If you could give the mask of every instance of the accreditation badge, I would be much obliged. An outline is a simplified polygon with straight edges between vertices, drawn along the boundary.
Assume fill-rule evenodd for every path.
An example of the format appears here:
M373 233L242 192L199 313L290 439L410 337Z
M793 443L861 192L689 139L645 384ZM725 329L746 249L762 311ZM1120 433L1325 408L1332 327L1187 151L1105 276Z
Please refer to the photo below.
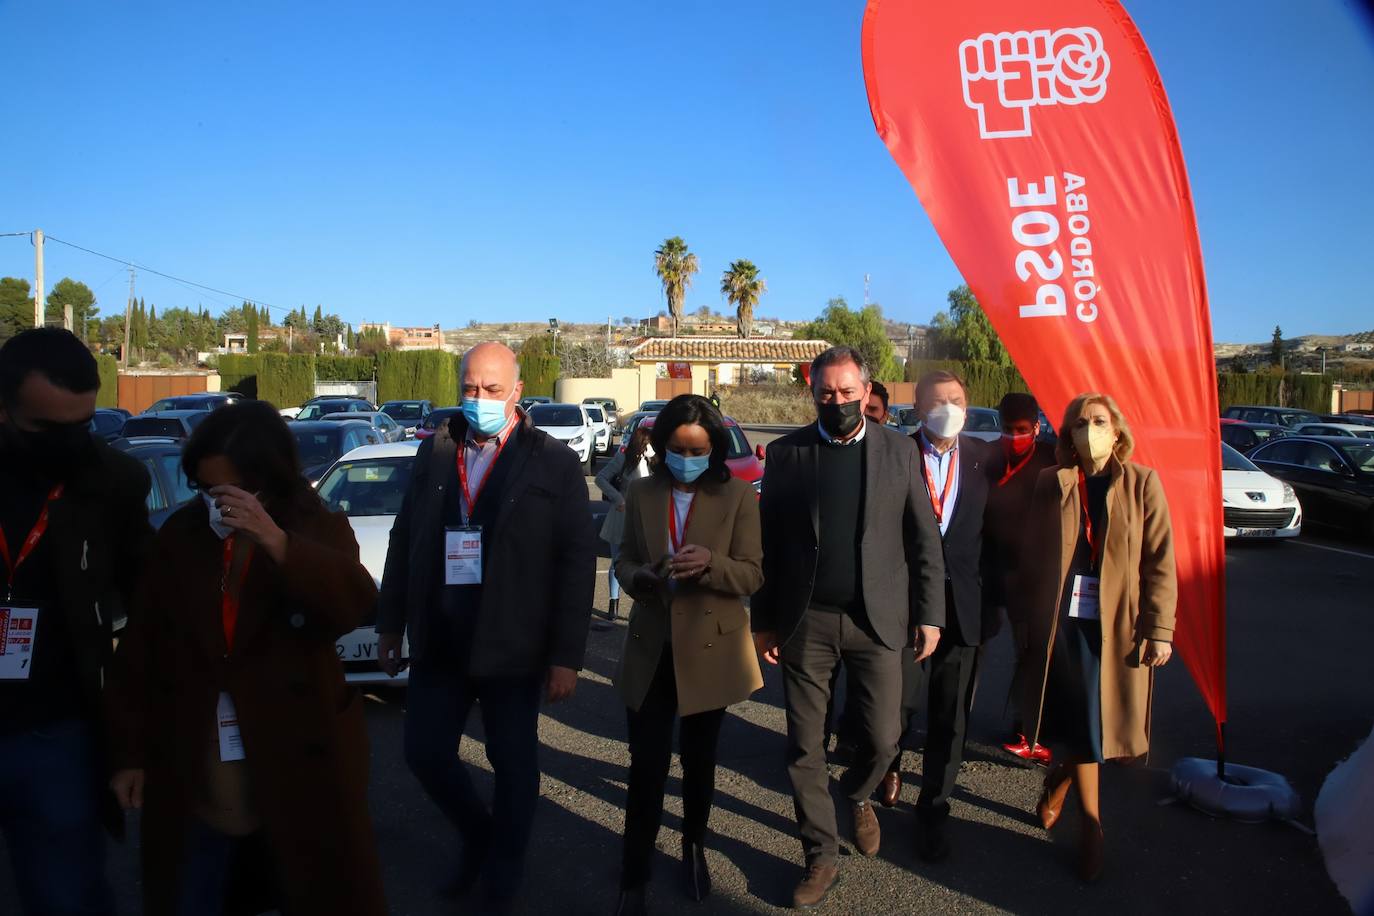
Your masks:
M235 705L230 694L226 691L220 693L217 705L216 716L219 751L221 762L242 761L245 757L241 732Z
M1075 575L1073 579L1071 596L1068 613L1070 617L1088 620L1096 620L1100 618L1099 607L1099 577Z
M0 680L29 680L36 636L36 622L39 612L38 608L10 607L0 606Z
M478 526L466 526L464 527L450 527L445 529L445 551L444 564L446 585L482 585L482 528Z

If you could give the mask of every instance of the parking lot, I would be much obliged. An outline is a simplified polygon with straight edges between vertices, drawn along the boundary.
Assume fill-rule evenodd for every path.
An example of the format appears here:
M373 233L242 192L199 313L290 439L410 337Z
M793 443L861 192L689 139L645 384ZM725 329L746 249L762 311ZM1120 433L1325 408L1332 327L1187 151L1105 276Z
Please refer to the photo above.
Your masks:
M1102 883L1086 889L1072 876L1074 818L1048 839L1031 814L1041 777L998 749L1008 722L1003 710L1011 673L1010 647L1004 638L988 648L955 805L954 857L931 867L916 859L913 809L919 778L919 755L907 754L902 804L878 814L884 833L881 855L872 860L846 854L841 881L824 908L837 914L939 913L1208 912L1349 912L1325 875L1314 837L1290 825L1217 822L1179 805L1167 805L1167 768L1180 756L1214 757L1213 725L1181 662L1162 671L1155 708L1154 751L1147 767L1109 767L1104 777L1104 818L1110 858ZM1292 542L1230 545L1227 550L1231 760L1288 775L1309 809L1326 773L1368 734L1374 713L1374 671L1367 648L1374 643L1374 544L1311 530ZM611 682L624 633L623 623L593 630L577 695L567 704L549 708L541 720L543 795L525 883L523 913L609 914L615 901L626 778L625 716ZM799 873L800 851L783 757L785 727L779 675L773 669L755 698L732 709L725 724L709 855L717 890L709 902L693 905L678 892L675 867L681 809L675 768L669 791L651 906L661 913L767 913L785 905ZM367 713L372 752L372 809L393 914L446 914L432 893L457 858L453 834L407 771L402 756L404 696L384 690L371 695ZM125 912L138 912L136 841L112 848L110 871ZM486 773L478 723L473 721L462 756ZM0 900L12 899L9 872L0 869ZM607 607L605 574L598 577L597 610ZM752 443L767 443L775 433L748 430Z

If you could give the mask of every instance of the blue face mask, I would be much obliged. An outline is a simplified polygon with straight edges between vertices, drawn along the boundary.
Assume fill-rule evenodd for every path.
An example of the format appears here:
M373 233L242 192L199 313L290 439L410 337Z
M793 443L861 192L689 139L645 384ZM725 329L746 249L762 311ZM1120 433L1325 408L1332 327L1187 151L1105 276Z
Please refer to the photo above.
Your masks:
M669 450L666 455L666 465L674 477L679 481L686 484L694 483L708 468L710 464L710 455L695 457L685 456Z
M469 425L479 434L485 436L492 436L500 432L505 426L507 421L506 410L507 402L502 400L464 397L462 401L462 412Z

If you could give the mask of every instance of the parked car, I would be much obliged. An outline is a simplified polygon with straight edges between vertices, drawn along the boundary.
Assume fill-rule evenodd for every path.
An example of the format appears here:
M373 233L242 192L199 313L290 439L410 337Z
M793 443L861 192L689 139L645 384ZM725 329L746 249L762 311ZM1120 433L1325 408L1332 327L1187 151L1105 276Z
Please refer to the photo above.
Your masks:
M1289 437L1263 444L1250 455L1250 460L1267 472L1291 484L1297 493L1307 520L1354 530L1374 540L1374 442L1346 437Z
M757 494L761 496L764 469L763 464L766 452L762 445L752 448L746 435L735 420L729 417L723 417L730 444L726 462L733 476L743 480L751 485ZM656 416L644 417L639 425L652 430ZM630 438L626 437L623 442L628 444Z
M1344 423L1353 424L1370 427L1374 427L1374 415L1347 412L1340 414L1325 414L1319 416L1322 422Z
M646 417L655 415L667 405L668 400L649 400L641 403L638 409L626 415L620 416L620 433L622 442L627 441L628 437L632 435L635 427Z
M125 423L121 433L122 438L131 439L146 437L180 439L188 439L195 427L210 414L210 410L168 410L155 413L145 413L129 418Z
M1285 538L1298 536L1301 531L1302 509L1294 489L1290 484L1266 473L1237 450L1223 442L1221 446L1222 456L1222 496L1224 523L1224 536L1228 538Z
M1285 427L1293 427L1303 423L1320 422L1320 417L1314 412L1298 408L1291 408L1272 406L1259 406L1233 405L1222 411L1221 417L1252 423L1263 423L1279 425Z
M143 415L171 411L208 411L243 400L243 396L237 392L211 392L201 394L173 396L160 399L144 410Z
M896 429L901 426L901 412L904 410L909 410L913 408L912 404L903 403L901 404L890 404L888 410L888 416L886 425Z
M433 410L417 429L415 435L417 439L422 440L433 436L439 426L446 423L454 416L461 415L461 407L446 407Z
M394 401L387 402L380 406L380 411L388 415L404 428L407 436L413 438L422 422L433 412L432 401L426 400Z
M379 586L383 575L391 530L405 495L419 442L411 441L364 446L349 451L322 476L318 488L320 497L332 511L341 512L347 516L359 546L360 560ZM404 687L409 682L405 671L392 679L378 668L375 613L362 621L357 628L336 640L336 653L343 665L348 683ZM402 657L408 659L408 640L403 640Z
M922 418L920 412L914 407L904 407L897 411L897 430L903 435L910 436L920 429Z
M535 426L554 438L563 442L577 454L583 466L583 474L590 475L592 471L595 442L595 430L585 408L579 404L548 403L534 405L528 412L531 420Z
M364 399L347 397L313 398L305 403L295 417L295 421L302 421L306 422L319 420L332 413L357 412L371 413L376 409Z
M989 442L996 442L1000 440L1001 434L1000 414L997 409L982 407L969 407L966 411L966 418L963 433L975 438Z
M1225 418L1220 418L1220 433L1222 442L1229 445L1241 453L1247 455L1260 445L1273 439L1281 438L1289 434L1289 428L1274 424L1260 423L1251 423Z
M616 429L619 419L619 409L615 399L594 397L583 399L583 405L589 407L596 406L601 407L604 412L606 421L610 426L612 430Z
M121 437L123 428L130 416L126 411L110 408L97 408L90 422L90 431L108 442L112 442Z
M327 403L337 401L355 401L367 405L363 409L369 412L378 409L369 401L360 395L354 394L326 394L322 395L317 395L305 401L302 406L307 406L319 403Z
M553 403L552 398L544 396L527 396L520 399L517 406L522 410L528 412L534 405Z
M387 414L379 411L367 412L353 411L326 414L322 419L325 422L340 422L356 420L369 423L378 434L382 442L398 442L407 439L405 428Z
M334 421L298 421L289 425L296 441L304 476L313 483L317 483L330 466L342 456L361 446L381 444L380 434L367 422L359 420Z
M591 421L595 434L595 450L597 455L608 455L612 450L612 428L606 417L604 409L596 405L588 405L584 401L583 408Z
M150 523L158 530L172 513L198 496L187 480L181 466L182 439L167 437L139 437L114 441L113 447L140 461L151 476L151 485L146 501Z
M1366 426L1349 423L1304 423L1292 428L1292 434L1300 436L1322 436L1370 439L1374 439L1374 426Z

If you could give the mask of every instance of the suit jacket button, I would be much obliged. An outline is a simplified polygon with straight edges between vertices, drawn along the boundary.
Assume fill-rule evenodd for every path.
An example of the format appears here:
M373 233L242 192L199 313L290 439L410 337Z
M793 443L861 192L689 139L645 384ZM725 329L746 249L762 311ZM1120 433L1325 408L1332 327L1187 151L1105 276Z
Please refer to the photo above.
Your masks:
M303 614L298 612L289 617L289 624L294 629L302 629L305 624L305 618Z
M708 615L712 614L714 612L710 609L708 609L704 612Z
M714 645L711 643L707 643L705 647L708 648L710 648Z

